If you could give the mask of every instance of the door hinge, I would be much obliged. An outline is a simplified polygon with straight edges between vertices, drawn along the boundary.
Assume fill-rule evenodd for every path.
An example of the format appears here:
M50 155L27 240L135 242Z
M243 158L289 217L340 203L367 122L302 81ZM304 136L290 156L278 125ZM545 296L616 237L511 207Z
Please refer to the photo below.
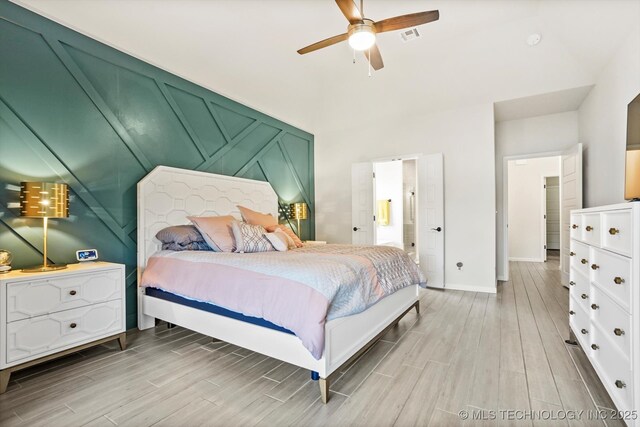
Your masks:
M544 219L548 218L546 217L548 216L544 215Z
M546 188L546 184L542 186L544 187L543 188L547 189Z
M547 245L544 245L544 249L547 249Z
M374 179L376 178L375 172L372 173L374 174L372 174Z
M376 221L376 217L374 214L373 219L374 223Z

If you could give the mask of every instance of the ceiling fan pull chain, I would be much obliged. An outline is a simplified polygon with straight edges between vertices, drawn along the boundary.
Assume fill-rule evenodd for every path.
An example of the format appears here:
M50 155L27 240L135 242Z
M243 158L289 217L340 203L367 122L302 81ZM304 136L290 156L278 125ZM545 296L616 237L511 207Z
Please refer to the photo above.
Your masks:
M353 49L353 64L357 63L356 62L356 51L357 50Z
M368 53L369 51L368 58L368 77L371 77L371 51L369 48Z

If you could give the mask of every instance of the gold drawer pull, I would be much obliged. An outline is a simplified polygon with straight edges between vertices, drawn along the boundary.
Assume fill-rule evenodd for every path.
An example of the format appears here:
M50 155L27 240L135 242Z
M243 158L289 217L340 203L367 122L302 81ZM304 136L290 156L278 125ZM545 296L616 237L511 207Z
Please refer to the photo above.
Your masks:
M583 264L587 264L588 262L588 260L586 259L581 259L581 263Z
M569 255L571 256L575 256L576 254L576 253L571 251Z
M615 235L619 233L620 232L619 229L615 228L614 229L613 227L609 229L609 234L611 235Z
M588 295L583 293L582 295L581 293L581 298L583 299L587 299L588 297Z
M591 304L591 308L594 310L596 310L600 307L596 304Z
M77 324L76 323L72 323L68 326L73 329L77 327Z
M571 310L569 312L570 315L575 315L575 311Z
M589 226L586 226L585 229L587 229L585 230L589 232L593 230L593 227Z
M574 281L570 281L569 284L571 286L575 286L575 282Z
M72 296L76 295L77 292L74 290L72 290L68 293Z
M615 277L613 280L615 284L621 284L625 282L625 280L620 277Z
M581 329L581 333L584 334L588 334L588 330L584 329Z
M572 227L572 229L577 229L578 227L578 225L577 224L573 224Z
M599 267L597 264L592 264L591 267L592 270L596 270L600 268Z
M593 350L598 350L599 348L599 346L595 344L592 344L591 347Z
M619 328L615 328L614 331L613 331L616 336L621 336L625 334L624 330L623 330Z
M626 383L620 380L616 380L615 383L616 387L621 389L626 387Z

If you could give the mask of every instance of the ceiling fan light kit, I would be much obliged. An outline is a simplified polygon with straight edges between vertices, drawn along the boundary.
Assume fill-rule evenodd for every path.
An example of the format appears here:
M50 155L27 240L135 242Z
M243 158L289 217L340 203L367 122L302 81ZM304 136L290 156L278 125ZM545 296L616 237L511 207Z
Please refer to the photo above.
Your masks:
M409 28L435 21L439 19L439 14L438 10L403 15L376 22L364 17L362 0L359 9L352 0L335 0L342 13L347 19L349 23L346 33L334 36L305 47L297 51L301 55L315 51L338 43L347 40L351 48L358 51L362 51L367 58L370 67L377 71L383 68L384 64L376 40L377 34Z

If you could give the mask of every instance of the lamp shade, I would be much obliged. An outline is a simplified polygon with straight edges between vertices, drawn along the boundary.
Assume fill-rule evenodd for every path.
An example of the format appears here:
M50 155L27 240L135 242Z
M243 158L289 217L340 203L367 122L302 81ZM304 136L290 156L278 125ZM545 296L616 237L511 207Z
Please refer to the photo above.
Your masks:
M306 220L308 216L308 210L307 205L304 201L299 203L295 203L290 205L291 217L292 219L301 220Z
M21 216L35 218L65 218L69 216L69 201L68 188L67 184L39 182L21 182L20 200L21 206Z

